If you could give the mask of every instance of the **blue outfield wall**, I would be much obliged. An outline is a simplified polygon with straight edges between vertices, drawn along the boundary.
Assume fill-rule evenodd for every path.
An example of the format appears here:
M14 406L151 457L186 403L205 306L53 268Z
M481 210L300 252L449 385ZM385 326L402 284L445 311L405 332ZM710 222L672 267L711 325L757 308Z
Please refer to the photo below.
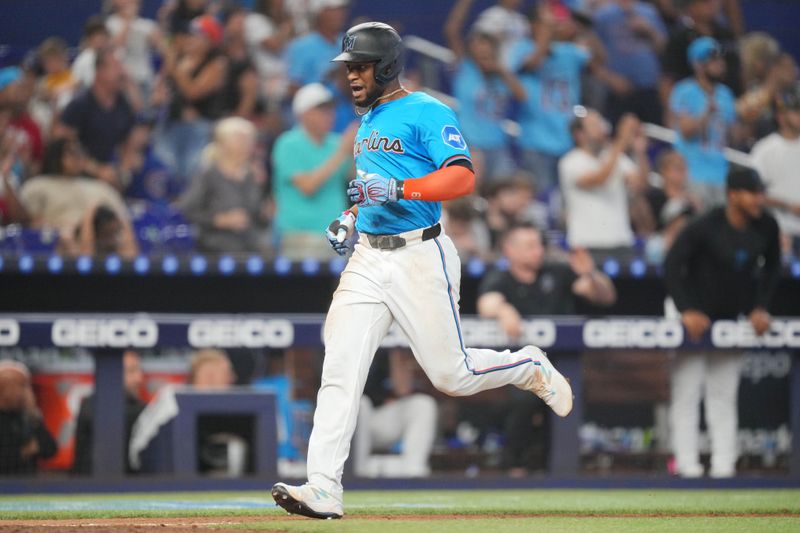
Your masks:
M103 0L0 0L0 66L15 62L29 49L50 35L59 35L73 45L78 44L83 23L90 15L100 12ZM408 0L353 0L352 16L374 18L397 24L402 33L415 34L439 43L443 43L442 26L452 1ZM788 51L796 57L800 57L800 34L796 30L800 17L800 0L741 0L748 29L766 31L774 35ZM143 0L143 13L153 17L163 0ZM473 14L494 3L490 0L477 0L473 9ZM531 5L533 1L527 0L525 5Z

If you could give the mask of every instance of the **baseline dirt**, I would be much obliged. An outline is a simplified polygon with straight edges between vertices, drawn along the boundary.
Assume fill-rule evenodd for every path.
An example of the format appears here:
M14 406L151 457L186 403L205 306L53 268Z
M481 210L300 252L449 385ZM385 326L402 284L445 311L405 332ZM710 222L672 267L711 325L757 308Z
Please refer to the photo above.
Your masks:
M174 517L166 518L133 518L34 520L0 520L0 533L32 533L36 532L57 533L75 533L79 531L87 533L144 533L156 530L167 533L193 531L224 526L252 523L265 523L290 520L309 520L305 518L278 514L270 514L261 516ZM771 517L800 518L800 514L793 513L777 514L772 513L670 514L549 514L413 514L395 515L385 514L363 515L350 515L350 520L393 521L430 521L525 518L529 519L558 517L574 519L621 518L718 518L741 517L764 518ZM256 533L256 530L236 529L239 533ZM260 528L257 533L269 533Z

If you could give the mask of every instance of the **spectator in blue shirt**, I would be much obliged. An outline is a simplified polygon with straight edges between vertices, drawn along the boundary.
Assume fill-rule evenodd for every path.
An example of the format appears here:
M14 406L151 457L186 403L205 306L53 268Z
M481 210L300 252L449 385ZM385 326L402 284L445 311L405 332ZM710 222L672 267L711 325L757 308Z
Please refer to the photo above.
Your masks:
M523 168L536 176L536 194L544 194L558 184L558 159L574 146L569 131L569 124L573 116L573 106L580 104L581 82L581 72L590 59L590 51L573 43L554 40L555 16L545 3L530 12L531 28L536 41L524 40L511 49L510 60L512 70L518 73L528 98L521 107L519 120L522 131L518 141L523 153Z
M476 167L476 177L488 181L512 175L516 169L502 121L506 118L511 98L521 102L526 98L525 90L516 76L504 67L499 58L499 48L497 40L491 35L473 31L465 44L461 36L465 20L473 0L459 0L454 6L445 25L445 33L448 43L458 58L457 68L453 82L454 94L458 102L458 111L463 133L470 146Z
M607 80L610 90L606 110L611 123L616 123L622 115L629 112L635 114L644 122L662 123L662 108L658 90L658 84L660 73L659 54L666 44L667 34L665 27L654 7L640 0L617 0L599 9L594 15L594 28L608 54L607 67L611 74Z
M724 182L729 168L723 152L732 125L736 118L734 95L730 88L720 82L725 70L725 64L718 41L710 37L702 37L692 42L686 55L694 70L695 75L676 84L671 93L669 104L672 125L678 132L676 148L686 160L693 185L707 208L724 200Z
M347 21L349 1L345 0L315 0L312 4L315 15L315 28L307 34L294 39L289 44L286 51L285 61L292 90L295 91L300 87L311 83L323 81L331 68L330 58L336 56L340 52L342 32Z

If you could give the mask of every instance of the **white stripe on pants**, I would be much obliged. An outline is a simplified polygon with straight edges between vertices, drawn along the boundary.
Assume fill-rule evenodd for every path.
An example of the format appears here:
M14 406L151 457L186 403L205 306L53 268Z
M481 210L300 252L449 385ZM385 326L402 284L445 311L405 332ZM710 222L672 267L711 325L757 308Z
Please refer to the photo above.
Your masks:
M705 399L705 418L711 443L711 472L733 472L738 455L737 442L738 414L737 398L743 354L721 351L704 352L678 352L672 368L670 417L672 428L672 444L679 473L702 471L699 459L699 406L701 399Z
M458 305L461 268L456 250L449 238L443 235L437 238L390 251L371 249L363 235L342 275L327 316L324 331L325 359L308 453L308 481L335 494L342 494L341 477L356 424L360 400L373 355L394 320L407 338L417 361L437 389L452 396L468 395L510 384L523 386L533 374L530 359L515 352L463 348L459 328Z

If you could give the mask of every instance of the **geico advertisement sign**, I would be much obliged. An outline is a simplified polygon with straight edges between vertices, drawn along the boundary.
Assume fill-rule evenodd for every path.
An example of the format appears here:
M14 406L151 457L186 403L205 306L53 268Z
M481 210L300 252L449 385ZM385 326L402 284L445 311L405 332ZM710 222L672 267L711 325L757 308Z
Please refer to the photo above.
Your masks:
M19 342L20 332L20 327L18 322L13 319L0 319L0 346L14 346Z
M226 348L242 347L253 348L271 347L276 348L285 348L291 346L294 341L294 327L289 320L278 319L268 320L257 319L239 320L228 319L222 320L201 319L190 322L188 330L188 341L190 346L197 348L211 347Z
M462 323L462 333L465 346L503 346L509 343L509 338L495 320L464 319ZM532 344L542 348L552 347L556 341L556 327L554 322L550 320L533 319L523 321L521 337L517 341L526 344Z
M669 320L649 319L630 320L622 319L593 319L586 322L583 327L583 344L589 348L678 348L683 342L684 334L681 322Z
M158 326L154 321L146 318L134 319L121 319L57 319L53 322L51 331L52 341L55 346L62 347L99 347L122 348L130 347L141 348L150 348L156 346L159 337Z
M682 346L684 339L684 331L680 322L673 320L643 319L628 320L622 319L595 319L586 321L583 327L583 342L587 348L676 348ZM760 337L756 335L749 321L736 321L720 320L713 324L711 330L711 340L715 348L800 348L800 320L773 320L769 331Z
M466 318L461 321L461 336L465 347L497 347L509 345L510 340L495 320L488 320L476 318ZM554 322L550 320L524 320L523 325L523 332L519 339L514 340L527 344L533 344L542 348L548 348L554 345L556 340L556 327ZM398 326L392 326L381 343L382 347L408 346L408 341ZM457 334L453 328L453 335Z
M800 320L773 320L767 333L761 336L757 336L750 323L746 320L736 321L722 320L714 323L711 330L711 338L715 347L722 348L784 348L795 348L800 347Z

